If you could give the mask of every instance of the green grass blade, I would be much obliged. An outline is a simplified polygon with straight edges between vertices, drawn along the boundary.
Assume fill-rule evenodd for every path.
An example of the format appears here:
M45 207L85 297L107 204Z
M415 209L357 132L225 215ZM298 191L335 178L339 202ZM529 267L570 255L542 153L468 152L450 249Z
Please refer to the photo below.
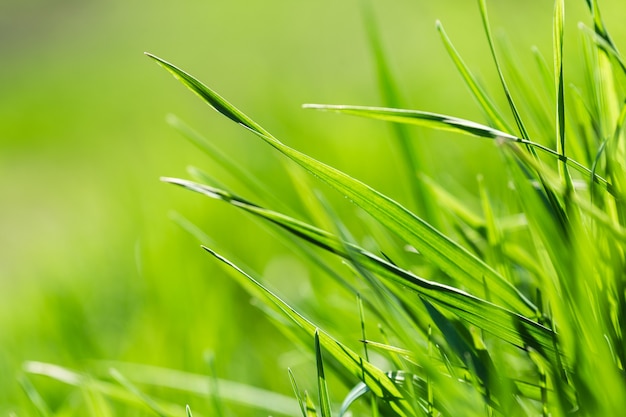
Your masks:
M613 190L607 180L597 175L592 175L591 170L574 160L563 156L560 153L538 143L520 138L502 131L471 121L451 116L417 110L397 109L362 106L332 105L309 104L305 107L325 111L330 111L357 116L429 127L434 129L459 133L501 141L510 141L531 146L568 164L574 169L593 180L604 189L614 194Z
M288 374L290 381L293 390L297 400L303 417L307 417L306 409L306 405L298 387L295 377L292 371L289 367L288 370Z
M189 74L176 67L170 63L149 53L144 53L149 57L156 61L160 65L171 73L175 77L214 109L231 120L246 127L251 130L269 136L269 133L251 119L242 113L219 95L213 91L209 90L198 80Z
M364 384L360 383L353 388L344 399L342 403L341 408L339 412L339 417L342 417L348 413L350 406L356 401L368 393L369 391L368 387Z
M541 52L538 47L534 46L530 49L535 59L535 62L541 78L543 86L546 92L553 98L554 94L554 82L553 73L547 61L544 56Z
M514 102L510 91L504 77L501 66L498 60L491 30L488 19L487 11L486 0L479 0L480 12L491 53L500 81L508 103L514 117L517 126L522 138L529 139L529 136L520 115Z
M624 102L622 106L615 130L612 137L607 137L601 144L595 157L591 170L594 174L596 172L598 164L603 156L606 148L609 141L618 142L620 137L623 133L624 127L625 122L626 124L626 102ZM590 183L590 193L593 199L594 194L593 189L594 183Z
M553 344L554 334L548 329L523 316L517 314L457 289L421 278L358 247L339 240L333 235L281 214L270 211L220 190L188 181L175 179L163 179L213 198L222 200L251 213L262 217L288 230L298 236L324 249L350 260L352 255L358 255L357 260L370 270L396 283L410 288L440 306L454 313L461 318L506 341L521 348L532 345L549 357L554 355ZM495 292L492 299L497 299L501 294Z
M551 98L553 94L553 80L549 74L549 90L539 87L529 74L529 68L520 61L516 53L516 48L504 34L496 38L496 43L501 55L502 68L506 68L509 80L508 84L511 89L512 93L516 93L520 98L519 102L523 110L528 116L529 121L533 124L536 132L548 132L553 131ZM534 134L528 133L529 137L538 136L539 133ZM547 95L545 90L549 91Z
M317 373L318 390L320 405L321 417L332 417L330 401L324 369L321 347L319 337L319 332L317 329L314 336L315 346Z
M473 75L453 45L446 33L441 22L437 20L436 25L437 31L439 32L446 49L463 78L465 82L485 113L489 121L494 124L497 129L508 132L512 131L511 127L485 91L478 83Z
M556 98L556 135L557 141L556 148L558 153L565 157L566 153L565 149L565 106L564 91L563 68L563 41L564 7L564 0L555 0L555 7L553 25L554 74L555 76ZM571 188L572 184L567 165L564 159L559 166L559 173L564 184Z
M18 382L41 417L48 417L52 416L51 412L49 407L41 395L34 386L28 378L24 375L19 375Z
M258 196L264 198L274 206L278 208L284 209L285 205L283 200L276 198L274 194L267 191L267 186L261 183L251 172L228 156L210 141L175 115L169 114L166 119L167 123L184 137L204 152L227 171Z
M304 399L306 406L306 417L318 417L317 411L315 406L307 391L305 391L304 394Z
M98 362L97 372L104 375L108 374L107 370L113 367L124 372L128 379L138 384L148 385L160 388L185 392L203 397L208 397L217 394L214 390L215 385L204 375L147 365L118 362ZM222 400L263 411L270 414L291 415L297 407L296 401L292 397L246 384L224 379L217 379L220 388L219 395Z
M587 4L593 16L594 28L594 32L597 36L597 43L602 46L603 50L607 51L616 58L624 74L626 74L626 64L620 53L615 45L608 32L601 16L599 6L597 0L587 0Z
M188 405L186 405L186 411L187 417L193 417L190 406Z
M51 378L59 382L82 389L95 391L103 394L112 399L137 407L141 407L145 409L146 404L144 400L120 385L115 384L93 379L88 376L57 365L32 361L24 363L24 371L30 374L41 375ZM177 404L159 401L157 405L161 410L167 410L167 415L171 417L184 415L185 410Z
M267 305L280 312L312 337L318 332L319 341L326 351L342 364L344 368L356 378L362 380L377 396L387 399L391 407L401 416L408 416L408 408L402 393L388 377L380 370L365 360L347 347L324 332L265 287L256 279L225 258L209 248L203 247L206 251L225 264L236 271L241 278L239 282L244 289Z
M121 385L126 389L133 394L139 399L155 413L161 417L169 417L169 414L150 397L144 393L117 370L115 369L110 369L110 375Z
M383 105L387 107L403 107L401 96L388 63L379 33L371 0L362 0L361 4L370 47L375 61L379 87L383 98ZM416 202L423 213L425 218L431 220L437 219L437 209L433 205L427 191L421 184L417 175L423 170L424 162L414 148L415 144L407 127L396 124L391 124L401 155L403 156L412 193Z
M524 314L533 314L535 307L509 283L482 261L399 204L363 183L338 170L324 164L287 146L272 136L259 125L199 81L173 65L154 56L150 56L203 99L216 110L237 123L249 129L274 148L329 184L371 215L419 251L430 261L462 285L473 285L472 283L485 281L502 293L507 300L506 306Z
M215 364L215 357L213 352L208 352L204 355L209 371L209 375L208 379L210 386L211 394L211 398L213 405L214 409L215 417L225 417L226 415L222 401L222 397L220 394L220 385Z

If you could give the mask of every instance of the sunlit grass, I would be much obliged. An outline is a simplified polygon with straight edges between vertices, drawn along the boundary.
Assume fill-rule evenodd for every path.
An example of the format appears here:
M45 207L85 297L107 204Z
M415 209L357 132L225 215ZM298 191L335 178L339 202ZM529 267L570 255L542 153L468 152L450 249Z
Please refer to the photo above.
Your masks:
M623 60L601 20L596 2L587 1L594 29L580 25L587 85L565 88L563 61L564 1L555 0L553 20L553 67L548 78L552 101L540 102L531 87L510 89L508 75L524 73L508 54L503 60L490 29L486 2L478 1L486 35L508 110L501 111L464 61L439 22L437 26L445 47L486 119L479 122L445 114L399 108L399 94L380 47L372 14L366 14L381 87L388 107L309 104L305 107L383 120L402 126L394 131L408 177L402 179L412 190L416 210L410 209L364 183L293 148L193 76L159 57L148 55L215 110L248 131L251 140L262 141L355 204L369 219L362 221L368 238L357 240L322 193L305 193L305 202L283 201L274 196L272 185L259 182L235 157L230 158L178 119L170 116L170 124L244 182L255 197L248 199L199 169L189 169L194 181L167 177L162 180L225 203L271 226L311 270L323 271L354 304L352 311L330 299L317 299L318 307L329 319L319 323L264 281L263 276L246 265L247 252L228 254L217 247L203 230L179 215L173 216L252 298L278 330L314 360L317 383L301 393L299 379L309 377L277 369L277 378L290 379L295 392L294 399L222 380L127 364L111 365L105 373L81 373L46 363L30 362L25 365L26 374L40 374L79 388L92 415L110 415L109 400L121 401L130 409L150 410L159 415L192 415L171 394L162 400L152 386L211 396L215 401L204 410L194 405L194 415L227 414L220 401L237 402L277 414L327 417L342 414L419 416L620 415L626 407L624 326L626 310L626 208L623 203L626 172L623 126L625 121ZM421 173L406 125L418 125L450 133L459 140L491 140L501 158L482 162L502 166L509 193L496 200L483 179L478 180L478 195L458 197L460 190L448 189ZM40 414L49 416L49 408L28 378L21 384ZM362 340L345 338L345 323L355 322L352 315L360 318ZM289 164L283 170L297 188L307 189L309 182ZM331 261L329 253L343 260L341 267ZM534 62L522 67L538 72ZM523 117L521 108L533 110ZM331 374L339 383L328 383Z

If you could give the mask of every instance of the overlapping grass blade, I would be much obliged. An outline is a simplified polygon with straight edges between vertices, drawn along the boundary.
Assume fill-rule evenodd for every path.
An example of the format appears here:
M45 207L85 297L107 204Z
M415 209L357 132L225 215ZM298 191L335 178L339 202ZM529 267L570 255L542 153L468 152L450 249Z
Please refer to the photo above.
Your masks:
M317 410L310 396L306 390L304 393L304 401L306 405L306 417L318 417Z
M625 62L608 32L601 16L599 6L597 0L586 0L588 7L592 14L594 25L594 32L597 36L596 42L606 51L616 58L624 74L626 74L626 62Z
M484 28L490 49L501 84L510 108L512 112L517 126L522 138L525 139L530 139L521 117L513 100L512 96L505 79L497 56L489 22L487 12L486 0L479 0L479 5Z
M431 262L457 281L461 285L467 286L476 294L481 294L484 280L506 300L505 306L526 315L532 315L536 308L513 286L482 261L396 202L357 180L342 172L320 162L287 146L272 136L259 125L192 76L162 59L149 55L215 109L230 119L250 130L270 145L339 191L419 251Z
M356 378L362 380L378 396L385 399L400 416L409 416L408 408L402 392L396 386L382 371L366 361L350 349L319 329L311 322L266 288L256 279L222 256L207 247L202 247L208 252L226 265L238 272L237 276L241 278L239 282L245 290L268 306L284 315L313 338L317 330L320 344L331 355L342 364L344 368Z
M565 7L563 0L556 0L553 23L553 42L554 64L555 83L556 93L556 104L555 108L556 120L556 131L555 136L557 140L556 148L558 153L565 157L566 153L565 142L565 105L564 90L563 67L563 30ZM561 159L559 166L559 173L564 184L571 188L572 184L571 178L568 171L568 167L565 159Z
M528 137L539 137L540 132L549 132L553 130L551 98L553 94L552 87L553 80L550 78L550 86L548 95L544 88L537 88L535 81L529 73L529 69L519 59L514 46L510 41L508 37L501 35L496 38L496 43L500 52L502 61L502 67L506 69L510 81L508 84L511 91L516 93L519 98L519 102L523 108L529 119L533 124L537 133L533 134L529 130Z
M436 26L446 49L470 90L479 104L490 122L494 124L497 129L508 132L512 132L510 125L503 116L500 110L498 110L492 100L487 93L478 83L468 67L463 60L453 45L450 39L446 33L441 22L437 20Z
M517 314L491 303L454 288L421 278L362 249L339 240L333 235L281 214L267 210L223 191L207 186L180 179L165 179L165 180L216 199L222 200L251 213L264 218L314 244L349 260L352 254L358 255L358 261L374 272L392 281L410 288L440 306L488 332L518 347L536 346L549 357L553 356L553 343L554 334L548 329L523 316ZM492 295L495 301L501 295L496 292ZM345 252L348 246L350 253Z
M318 392L320 404L321 417L332 417L332 414L330 401L324 368L322 353L319 337L319 332L317 329L314 336L317 372Z
M416 110L383 108L379 107L310 104L305 107L326 111L332 111L340 113L376 119L429 127L434 129L454 132L501 141L510 141L531 146L568 164L574 169L593 180L604 189L614 194L614 191L607 180L598 175L592 175L591 170L576 161L565 157L552 149L535 142L523 139L499 130L468 120L435 113Z

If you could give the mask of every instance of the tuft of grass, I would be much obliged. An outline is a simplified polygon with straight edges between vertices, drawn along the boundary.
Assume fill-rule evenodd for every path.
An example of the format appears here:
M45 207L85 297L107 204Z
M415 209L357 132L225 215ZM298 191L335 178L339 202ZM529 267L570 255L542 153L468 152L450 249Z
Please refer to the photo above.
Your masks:
M436 26L445 47L486 120L472 121L450 115L400 108L400 95L389 70L371 6L364 2L366 25L385 107L310 104L305 107L394 123L394 136L402 155L417 211L412 210L357 179L287 145L200 80L171 63L152 54L146 54L221 115L246 129L254 140L260 140L351 201L370 218L369 236L385 236L385 243L398 245L387 253L381 240L369 248L357 241L320 194L308 204L309 213L286 214L290 209L272 195L271 187L258 182L254 175L174 116L168 122L242 180L253 193L272 208L243 197L199 169L190 170L195 180L164 177L163 181L225 203L274 228L312 268L323 270L359 303L354 312L360 319L362 340L345 340L339 329L347 313L323 299L320 307L335 319L318 323L281 295L235 256L223 256L203 231L178 214L175 221L202 241L204 250L252 297L275 326L316 362L317 402L298 387L292 371L287 372L297 399L290 402L279 396L273 405L262 399L249 400L252 405L272 412L327 417L332 415L415 416L582 416L621 415L626 407L625 344L626 320L626 145L623 128L626 117L625 65L623 59L603 23L596 0L586 0L593 28L581 27L587 85L567 89L563 52L565 1L555 0L553 19L553 72L546 69L545 60L534 50L541 83L553 91L543 97L523 88L509 89L508 76L519 81L522 70L509 53L501 59L490 27L486 0L477 1L489 49L510 114L501 111L453 45L439 21ZM478 178L478 194L463 198L420 171L409 129L411 124L492 141L499 153L504 173L508 191L504 196L491 191L484 178ZM31 364L25 369L126 401L143 403L160 416L182 411L152 399L118 371L111 374L117 384L45 364ZM28 382L24 387L42 415L48 413L45 404ZM341 259L346 268L337 270L326 262L329 254ZM229 400L228 385L219 380L221 396ZM324 219L325 228L300 218ZM192 383L180 381L179 388L192 392ZM137 372L136 379L146 383L146 372ZM544 114L545 109L553 109L554 121ZM530 137L530 124L540 136ZM364 354L351 347L363 346ZM521 108L532 109L526 117Z

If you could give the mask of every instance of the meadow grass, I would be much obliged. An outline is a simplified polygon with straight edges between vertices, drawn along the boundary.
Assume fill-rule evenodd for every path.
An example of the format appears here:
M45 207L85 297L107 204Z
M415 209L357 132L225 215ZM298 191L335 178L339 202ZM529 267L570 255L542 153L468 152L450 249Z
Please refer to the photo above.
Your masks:
M323 194L311 191L309 179L288 163L283 170L303 196L301 204L276 198L272 185L257 181L254 175L176 117L169 117L170 124L240 179L255 198L246 198L198 168L189 169L192 180L164 177L163 181L226 203L265 223L313 269L324 271L354 303L352 310L323 299L319 308L330 318L319 324L269 286L261 275L246 266L245 253L228 254L214 246L208 234L178 214L172 218L200 241L204 250L255 300L270 322L315 362L316 384L301 391L298 380L307 376L281 369L294 388L293 398L217 378L125 363L104 363L99 373L85 374L51 364L27 362L22 387L41 415L53 415L27 375L40 374L79 388L92 415L112 415L110 399L124 403L139 414L147 410L163 416L192 414L190 408L158 393L167 388L211 397L214 401L208 410L193 409L194 415L229 415L222 401L251 405L269 414L329 417L333 415L466 416L580 416L621 415L626 407L626 387L624 378L626 306L626 213L624 203L626 164L624 84L626 67L601 18L597 1L587 0L592 26L579 25L586 85L566 87L563 54L564 0L554 1L552 69L536 49L537 67L520 64L492 34L485 0L477 2L491 54L508 110L501 110L453 45L440 21L435 25L453 62L485 117L480 123L446 114L400 108L403 103L380 42L374 14L365 1L364 14L385 107L309 104L306 108L393 122L393 136L401 153L414 209L410 209L351 176L292 148L193 76L159 57L148 55L203 100L209 106L348 199L359 208L369 239L357 239ZM424 155L416 151L411 124L448 132L461 140L479 138L492 141L502 157L496 162L504 167L507 197L494 199L484 179L478 178L478 194L462 198L458 189L449 189L421 172ZM345 340L344 323L353 323L350 313L358 317L361 340ZM526 71L539 71L542 86L522 85ZM546 101L534 91L547 86L551 90Z

